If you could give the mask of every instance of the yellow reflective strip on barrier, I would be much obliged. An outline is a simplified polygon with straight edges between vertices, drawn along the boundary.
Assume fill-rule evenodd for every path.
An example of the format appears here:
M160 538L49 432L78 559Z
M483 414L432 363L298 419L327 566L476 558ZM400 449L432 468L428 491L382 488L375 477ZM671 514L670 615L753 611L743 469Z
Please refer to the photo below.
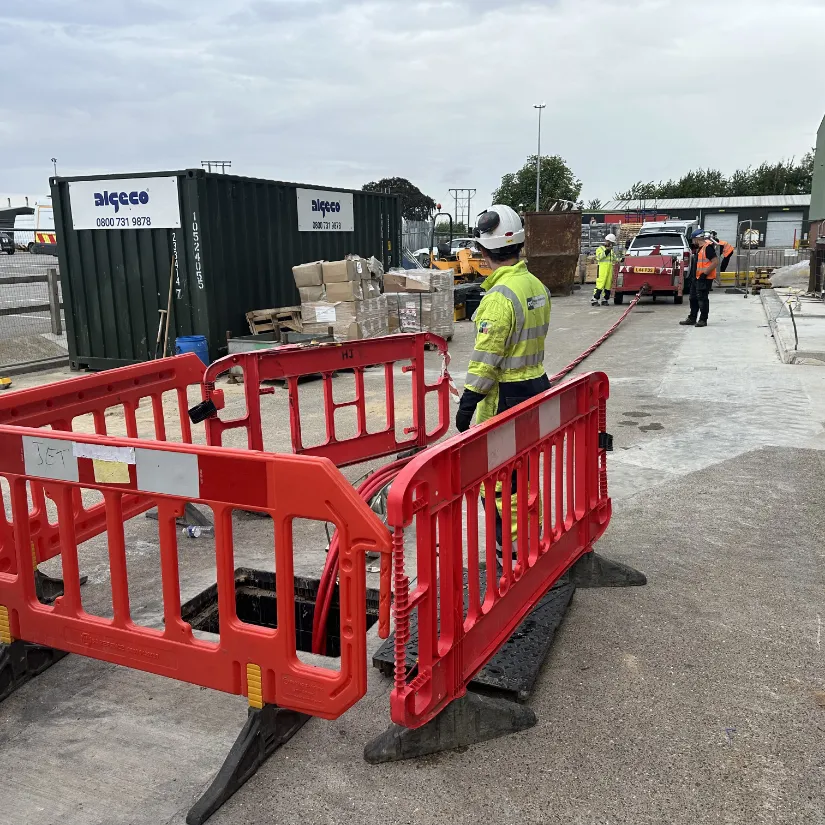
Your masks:
M247 666L247 682L249 706L259 709L263 707L262 684L262 680L261 669L259 665L249 663Z
M8 610L5 606L0 606L0 643L10 645L13 640L11 634Z

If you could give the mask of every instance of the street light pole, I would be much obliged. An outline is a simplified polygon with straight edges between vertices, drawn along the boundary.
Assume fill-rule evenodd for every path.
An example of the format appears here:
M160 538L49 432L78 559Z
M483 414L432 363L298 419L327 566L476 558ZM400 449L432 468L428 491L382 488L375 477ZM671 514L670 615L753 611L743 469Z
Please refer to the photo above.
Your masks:
M51 161L53 163L54 171L54 175L56 178L57 174L57 166L56 168L57 158L52 156Z
M540 184L541 162L541 118L542 110L547 107L545 103L534 105L533 108L538 110L538 140L537 155L536 172L537 176L536 193L536 199L535 208L537 212L540 210Z

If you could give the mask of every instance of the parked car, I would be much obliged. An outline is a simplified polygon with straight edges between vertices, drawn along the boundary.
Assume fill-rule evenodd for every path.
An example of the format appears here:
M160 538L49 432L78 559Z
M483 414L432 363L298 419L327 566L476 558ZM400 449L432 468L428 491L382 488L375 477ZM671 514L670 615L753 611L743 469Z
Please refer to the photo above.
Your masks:
M11 235L5 232L0 232L0 253L4 252L8 255L13 255L15 251L15 245Z
M642 231L629 242L626 252L626 256L645 256L653 254L672 255L689 261L691 253L687 236L678 228L664 228L654 231ZM654 249L658 247L659 251L654 253Z

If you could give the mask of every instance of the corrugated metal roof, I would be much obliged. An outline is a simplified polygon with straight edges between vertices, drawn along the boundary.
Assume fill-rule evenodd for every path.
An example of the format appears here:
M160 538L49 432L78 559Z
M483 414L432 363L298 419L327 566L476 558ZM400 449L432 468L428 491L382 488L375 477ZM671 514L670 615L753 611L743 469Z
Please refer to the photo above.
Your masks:
M690 209L764 208L802 207L810 205L812 197L808 194L729 197L683 198L649 200L612 200L601 206L598 212L621 212L627 210L638 210L642 207L647 210Z

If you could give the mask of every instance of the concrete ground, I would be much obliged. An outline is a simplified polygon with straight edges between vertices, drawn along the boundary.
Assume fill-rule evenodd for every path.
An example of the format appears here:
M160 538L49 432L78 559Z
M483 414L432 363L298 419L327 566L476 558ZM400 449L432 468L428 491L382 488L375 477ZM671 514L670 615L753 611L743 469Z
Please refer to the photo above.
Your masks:
M825 684L821 627L825 606L822 540L823 515L825 375L819 367L781 364L761 301L714 293L707 329L679 327L686 308L647 300L581 369L607 371L611 381L608 428L616 444L608 462L614 517L598 551L643 570L650 580L646 588L578 591L530 700L540 722L528 732L413 762L371 767L362 760L363 745L387 726L390 683L371 669L368 695L336 722L312 720L212 819L212 823L574 823L578 825L694 823L825 823ZM245 700L71 655L0 704L0 771L4 777L0 825L59 822L63 825L179 823L216 772L245 718ZM618 307L590 309L584 291L555 300L546 363L551 374L589 345L623 311ZM130 591L138 622L157 625L160 614L157 537L152 523L139 517L127 525ZM106 616L109 587L105 542L98 538L83 545L84 607ZM182 545L181 595L187 598L214 580L213 542L204 538ZM265 524L237 516L236 563L271 568ZM298 532L297 572L318 572L323 559L324 537L314 524ZM472 326L458 323L451 349L457 382L472 345ZM267 418L267 443L275 448L285 443L277 391ZM306 431L317 435L321 420L307 384ZM16 378L17 387L64 377L56 373ZM375 412L381 412L380 390L373 375L367 383ZM226 387L228 408L240 406L239 388Z

